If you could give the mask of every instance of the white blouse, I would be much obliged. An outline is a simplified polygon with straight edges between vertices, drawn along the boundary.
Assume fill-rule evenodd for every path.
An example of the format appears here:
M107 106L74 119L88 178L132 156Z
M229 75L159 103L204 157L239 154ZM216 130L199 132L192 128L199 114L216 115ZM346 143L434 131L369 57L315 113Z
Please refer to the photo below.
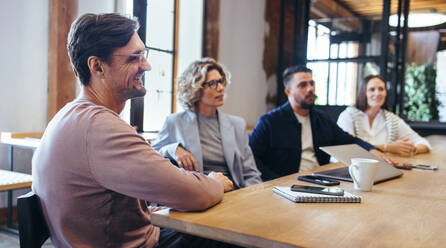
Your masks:
M368 115L361 111L360 111L353 107L349 107L341 113L338 119L337 123L343 130L368 142L375 145L389 143L389 140L393 141L408 138L410 142L416 146L420 144L426 145L430 150L432 149L428 141L420 136L410 128L411 127L396 115L392 114L392 119L396 121L395 140L389 138L389 129L386 123L386 116L383 109L381 109L373 121L372 126L369 125L369 120ZM361 134L358 136L355 130L353 114L355 112L359 113L356 118L357 124L361 130Z

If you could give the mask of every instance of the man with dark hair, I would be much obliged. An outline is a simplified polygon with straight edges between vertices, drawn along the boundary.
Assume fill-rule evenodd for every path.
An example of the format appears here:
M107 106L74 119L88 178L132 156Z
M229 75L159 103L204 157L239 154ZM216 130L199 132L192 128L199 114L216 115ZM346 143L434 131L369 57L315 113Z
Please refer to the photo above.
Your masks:
M130 126L118 117L128 99L146 94L142 82L142 76L152 68L146 59L148 51L136 32L138 25L137 21L115 14L105 14L101 15L87 14L78 18L72 25L68 40L68 49L73 68L83 85L79 97L62 108L49 123L33 159L33 191L39 196L45 217L47 221L53 243L57 247L155 247L158 243L162 247L173 245L180 237L168 232L167 238L160 229L151 225L150 213L154 210L146 205L146 201L157 203L180 210L205 210L221 201L224 191L231 187L231 181L220 173L212 173L207 176L177 168L153 150L147 142Z
M318 148L322 146L348 144L355 143L359 145L389 162L394 163L388 159L372 145L350 135L342 130L326 113L313 109L315 98L315 89L311 70L304 66L293 66L286 69L283 74L283 81L285 89L285 93L288 97L288 101L283 105L261 116L258 122L250 134L250 145L254 155L258 169L261 171L263 180L269 180L294 173L311 170L321 165L328 164L330 156Z

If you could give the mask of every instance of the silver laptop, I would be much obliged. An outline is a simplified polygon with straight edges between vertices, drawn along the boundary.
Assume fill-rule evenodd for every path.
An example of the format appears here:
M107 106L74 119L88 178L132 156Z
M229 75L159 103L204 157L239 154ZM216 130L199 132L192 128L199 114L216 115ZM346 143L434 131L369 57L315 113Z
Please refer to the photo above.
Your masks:
M364 158L375 159L379 161L377 172L374 184L378 183L392 179L397 178L402 176L403 174L400 170L385 162L373 154L356 144L350 144L344 145L330 146L320 147L321 150L327 153L339 161L348 166L351 164L351 158ZM341 168L317 172L314 172L313 175L353 182L348 171L348 167L343 167Z

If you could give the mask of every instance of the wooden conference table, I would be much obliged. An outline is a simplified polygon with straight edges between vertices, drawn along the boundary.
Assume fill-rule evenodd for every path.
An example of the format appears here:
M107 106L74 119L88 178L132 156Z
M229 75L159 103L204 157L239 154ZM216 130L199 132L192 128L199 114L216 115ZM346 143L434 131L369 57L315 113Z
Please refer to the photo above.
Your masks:
M429 136L429 140L434 148L432 153L419 155L409 158L396 158L402 162L419 163L439 166L437 171L413 169L409 171L403 169L404 175L400 178L374 185L372 192L358 192L353 189L352 183L342 181L340 186L349 192L362 196L362 203L294 203L273 193L272 188L277 185L288 186L297 183L296 177L307 173L295 174L225 194L223 202L203 212L180 212L168 209L159 211L152 215L153 224L165 228L248 247L400 247L444 247L446 243L446 165L446 136ZM340 164L330 164L316 169L323 170L343 166Z

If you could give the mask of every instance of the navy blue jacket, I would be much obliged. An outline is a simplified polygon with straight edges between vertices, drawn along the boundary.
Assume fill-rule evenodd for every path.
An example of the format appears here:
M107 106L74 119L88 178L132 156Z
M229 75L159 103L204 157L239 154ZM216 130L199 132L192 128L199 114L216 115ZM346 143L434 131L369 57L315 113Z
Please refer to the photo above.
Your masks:
M255 158L258 169L261 171L263 180L269 180L295 173L299 171L301 156L301 125L298 121L288 101L287 103L261 116L258 122L252 131L249 136L249 143ZM324 146L347 144L355 143L368 150L376 148L370 144L343 131L326 113L312 109L310 112L310 118L315 155L319 164L322 165L329 163L330 156L318 148Z

